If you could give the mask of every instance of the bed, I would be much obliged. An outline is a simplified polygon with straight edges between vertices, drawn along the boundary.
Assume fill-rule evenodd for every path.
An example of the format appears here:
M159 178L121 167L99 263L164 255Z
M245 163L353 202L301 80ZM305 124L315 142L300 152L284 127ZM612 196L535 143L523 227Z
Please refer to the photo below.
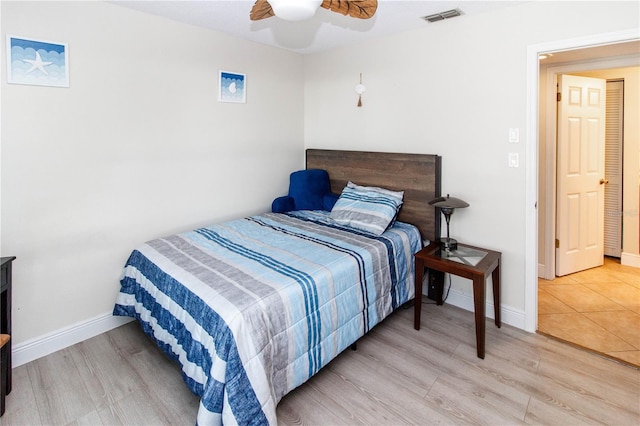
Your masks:
M196 424L277 424L276 407L282 397L303 383L400 306L413 299L413 254L423 247L423 241L439 237L439 216L426 201L440 195L440 157L434 155L322 150L306 151L306 167L326 169L329 174L332 192L339 194L349 181L362 185L404 192L404 199L396 221L380 236L336 223L325 210L261 214L158 239L142 244L131 253L122 273L121 288L115 303L114 314L134 317L161 349L181 366L183 379L191 391L201 397Z

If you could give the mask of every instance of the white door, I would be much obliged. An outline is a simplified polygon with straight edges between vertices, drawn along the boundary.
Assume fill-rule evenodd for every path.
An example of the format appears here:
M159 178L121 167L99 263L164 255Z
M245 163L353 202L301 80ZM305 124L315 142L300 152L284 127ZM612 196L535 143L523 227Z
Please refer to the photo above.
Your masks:
M603 265L604 225L604 158L605 136L606 80L566 75L560 75L558 83L560 98L558 105L558 126L556 236L556 275L560 276Z

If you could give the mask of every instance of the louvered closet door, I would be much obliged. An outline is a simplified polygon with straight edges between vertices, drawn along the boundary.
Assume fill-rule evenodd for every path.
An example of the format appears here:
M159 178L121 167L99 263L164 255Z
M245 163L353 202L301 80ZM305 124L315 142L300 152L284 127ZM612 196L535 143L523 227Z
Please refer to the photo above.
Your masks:
M604 229L604 254L608 256L621 257L622 213L622 199L623 121L623 103L624 81L607 81L606 108L605 147L605 177L608 181L605 190L604 198L605 206Z

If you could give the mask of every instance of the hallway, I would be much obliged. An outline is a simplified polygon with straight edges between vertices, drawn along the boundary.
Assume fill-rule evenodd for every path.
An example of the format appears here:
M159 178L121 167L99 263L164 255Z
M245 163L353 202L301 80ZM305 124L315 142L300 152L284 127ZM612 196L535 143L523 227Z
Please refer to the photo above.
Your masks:
M552 281L538 279L538 332L640 367L640 269L620 265L619 259L605 257L604 266L557 278Z

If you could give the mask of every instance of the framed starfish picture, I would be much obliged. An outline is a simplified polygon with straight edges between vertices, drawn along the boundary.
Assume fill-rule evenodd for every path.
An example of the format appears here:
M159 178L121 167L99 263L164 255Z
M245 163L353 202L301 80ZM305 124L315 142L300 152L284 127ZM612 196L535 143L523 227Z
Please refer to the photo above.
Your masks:
M8 83L60 87L69 87L69 65L67 44L27 39L7 35L7 50Z

